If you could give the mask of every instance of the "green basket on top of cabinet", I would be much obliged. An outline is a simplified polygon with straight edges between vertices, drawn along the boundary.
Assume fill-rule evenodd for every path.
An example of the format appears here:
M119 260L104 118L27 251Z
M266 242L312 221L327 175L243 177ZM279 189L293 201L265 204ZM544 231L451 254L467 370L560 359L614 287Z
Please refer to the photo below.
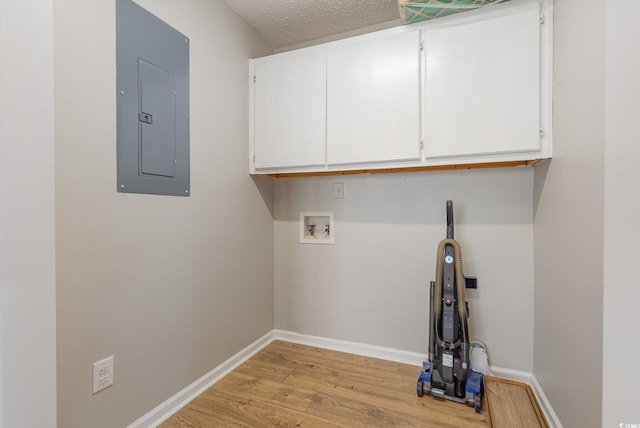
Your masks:
M493 4L503 3L510 0L424 0L418 1L398 0L399 11L401 20L403 24L408 24L441 17L476 9Z

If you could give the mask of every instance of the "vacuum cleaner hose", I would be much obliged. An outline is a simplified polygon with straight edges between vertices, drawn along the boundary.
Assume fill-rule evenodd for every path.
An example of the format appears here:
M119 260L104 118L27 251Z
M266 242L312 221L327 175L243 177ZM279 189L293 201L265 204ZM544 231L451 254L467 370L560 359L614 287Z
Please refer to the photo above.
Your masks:
M462 265L462 252L459 243L453 239L444 239L439 244L437 253L436 272L436 283L434 293L434 304L435 340L439 346L443 346L439 331L438 324L442 310L442 287L444 267L444 254L447 245L451 245L454 251L455 275L458 306L457 304L459 320L462 326L463 342L467 343L467 311L465 293L465 282ZM453 344L445 344L444 347L455 347L459 345L460 341Z

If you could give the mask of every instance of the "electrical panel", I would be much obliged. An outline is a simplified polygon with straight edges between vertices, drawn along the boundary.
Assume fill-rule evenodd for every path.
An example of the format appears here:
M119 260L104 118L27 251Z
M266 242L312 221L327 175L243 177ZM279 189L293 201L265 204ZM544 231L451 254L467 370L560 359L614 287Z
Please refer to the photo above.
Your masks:
M189 121L189 39L161 20L130 0L116 0L117 120L117 192L185 196L190 196Z

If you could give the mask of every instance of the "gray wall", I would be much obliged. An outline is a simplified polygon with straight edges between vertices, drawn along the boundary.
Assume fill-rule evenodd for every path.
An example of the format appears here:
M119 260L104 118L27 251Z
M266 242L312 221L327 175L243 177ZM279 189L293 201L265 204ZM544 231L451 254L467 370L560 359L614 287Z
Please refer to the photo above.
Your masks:
M0 427L54 427L56 418L55 243L54 202L54 140L53 47L51 41L53 29L53 0L1 0L0 5Z
M554 150L552 163L535 168L534 213L535 304L534 373L564 427L596 426L602 415L602 337L604 174L604 21L602 3L594 0L563 0L555 2L554 42Z
M640 194L638 187L640 172L637 162L640 157L640 146L637 139L640 134L640 105L638 101L640 94L640 52L637 48L637 42L640 38L640 27L636 24L640 11L640 3L622 0L610 1L606 5L607 62L606 77L606 116L605 175L604 256L603 387L603 427L616 427L622 424L640 423L640 409L638 405L640 373L635 367L640 351L637 329L640 297L640 288L637 281L640 231Z
M131 423L273 328L273 185L270 181L254 180L248 175L248 58L269 54L270 48L221 1L196 0L178 1L140 0L140 4L190 38L191 94L191 198L116 194L115 1L107 0L88 2L81 0L60 0L55 3L55 59L58 354L58 425L62 427L116 427ZM91 395L91 362L115 355L115 385L95 395Z
M275 307L276 327L301 333L426 353L428 337L428 284L435 276L436 245L445 237L445 200L454 200L455 236L462 245L465 274L478 277L479 289L469 292L471 337L484 340L489 346L491 365L532 372L533 338L533 251L532 204L533 170L527 167L511 169L294 179L281 179L276 182L275 199ZM315 211L335 212L335 245L299 244L299 211ZM344 199L333 199L333 182L344 182Z

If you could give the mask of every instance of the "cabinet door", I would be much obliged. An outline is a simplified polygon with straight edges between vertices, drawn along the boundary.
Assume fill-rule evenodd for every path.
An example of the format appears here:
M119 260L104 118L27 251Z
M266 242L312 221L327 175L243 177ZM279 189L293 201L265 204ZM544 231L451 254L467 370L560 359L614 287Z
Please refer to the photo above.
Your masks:
M411 31L331 46L327 52L327 160L329 164L356 163L420 159L420 31Z
M312 50L272 56L254 61L254 112L253 123L254 167L258 169L324 165L325 161L326 68L326 55L324 50Z
M516 13L493 17L485 20L439 28L427 29L424 35L426 56L426 106L425 151L427 157L453 156L532 151L540 150L540 6L534 5Z

